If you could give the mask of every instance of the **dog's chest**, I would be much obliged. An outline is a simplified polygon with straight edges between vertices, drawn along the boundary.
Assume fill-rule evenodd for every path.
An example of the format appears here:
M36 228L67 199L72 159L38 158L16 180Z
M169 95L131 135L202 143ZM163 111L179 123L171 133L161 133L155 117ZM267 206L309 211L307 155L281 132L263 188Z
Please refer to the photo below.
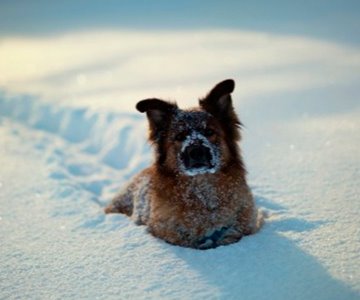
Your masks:
M195 179L190 182L186 184L184 191L184 200L188 205L193 206L200 206L208 210L214 210L219 207L220 201L219 194L219 190L216 185L212 182L207 181L203 180L197 180Z

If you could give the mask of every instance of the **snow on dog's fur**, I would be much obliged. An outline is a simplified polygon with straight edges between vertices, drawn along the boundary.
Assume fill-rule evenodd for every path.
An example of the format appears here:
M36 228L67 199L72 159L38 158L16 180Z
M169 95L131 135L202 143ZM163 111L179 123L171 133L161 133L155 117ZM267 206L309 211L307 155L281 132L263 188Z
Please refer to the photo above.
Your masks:
M105 209L105 213L123 213L129 216L138 224L147 225L152 234L170 243L182 246L205 249L236 242L243 236L254 233L259 229L261 222L251 193L246 181L246 173L238 145L240 138L240 121L235 113L230 95L234 89L234 80L226 80L216 85L205 98L200 100L198 108L183 110L179 109L176 104L157 99L148 99L138 102L137 109L141 112L146 112L149 121L150 131L149 139L155 147L156 158L154 164L137 175L124 190L115 197L110 205Z

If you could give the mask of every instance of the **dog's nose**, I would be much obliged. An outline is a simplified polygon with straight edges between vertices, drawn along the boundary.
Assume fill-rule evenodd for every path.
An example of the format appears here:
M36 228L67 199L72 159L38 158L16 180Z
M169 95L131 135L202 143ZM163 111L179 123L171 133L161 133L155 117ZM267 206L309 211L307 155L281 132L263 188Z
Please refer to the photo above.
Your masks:
M187 152L190 158L194 160L201 160L205 155L205 148L201 146L189 146L187 150Z
M191 168L211 167L211 154L209 148L202 145L196 144L188 146L185 150L184 155L184 159L186 167Z

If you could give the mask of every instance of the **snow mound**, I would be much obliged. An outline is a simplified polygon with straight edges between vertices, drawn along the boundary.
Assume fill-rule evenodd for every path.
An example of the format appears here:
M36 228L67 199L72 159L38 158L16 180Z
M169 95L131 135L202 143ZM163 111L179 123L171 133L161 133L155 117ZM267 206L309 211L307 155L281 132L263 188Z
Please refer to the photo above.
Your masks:
M0 99L0 115L8 117L29 128L44 133L43 140L35 142L37 147L44 150L47 155L47 160L49 164L57 162L51 177L55 179L61 179L69 177L76 178L93 178L93 181L83 181L83 187L98 196L102 195L103 187L110 184L109 173L118 180L122 178L126 179L149 163L150 156L149 149L145 136L146 132L145 123L136 115L107 112L96 112L83 108L72 108L62 107L40 102L31 97L22 96ZM55 146L58 142L61 146Z

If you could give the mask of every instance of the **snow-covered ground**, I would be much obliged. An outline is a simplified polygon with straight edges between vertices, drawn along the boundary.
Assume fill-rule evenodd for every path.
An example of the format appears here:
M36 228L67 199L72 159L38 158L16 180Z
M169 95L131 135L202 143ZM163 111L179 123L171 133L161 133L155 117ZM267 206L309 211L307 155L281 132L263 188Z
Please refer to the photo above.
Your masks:
M300 37L280 36L254 32L228 31L147 32L85 32L55 37L3 39L0 45L0 237L0 299L127 299L360 299L360 110L359 99L360 50L355 47ZM239 243L205 251L182 248L170 245L149 235L144 227L134 225L127 217L120 215L104 215L102 210L113 194L133 175L151 162L152 154L146 142L146 119L133 108L137 101L152 96L177 99L180 106L196 105L197 98L205 94L216 83L230 76L237 81L234 103L244 125L242 147L249 174L249 181L259 207L270 214L264 227L258 234L244 238Z

